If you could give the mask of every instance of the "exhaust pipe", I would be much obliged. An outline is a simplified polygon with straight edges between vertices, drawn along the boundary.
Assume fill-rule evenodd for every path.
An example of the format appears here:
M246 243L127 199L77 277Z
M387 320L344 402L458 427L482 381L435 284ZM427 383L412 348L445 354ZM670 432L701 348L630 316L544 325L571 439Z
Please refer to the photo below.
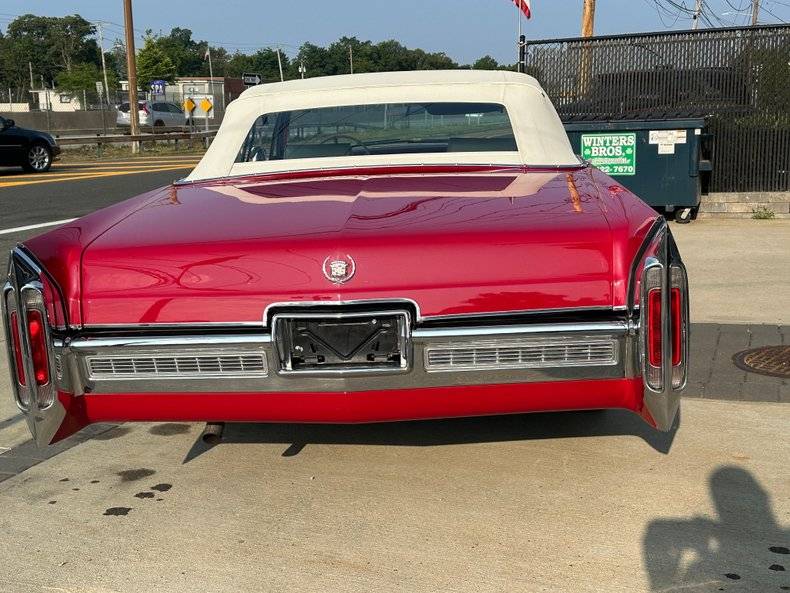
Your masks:
M218 444L222 439L225 426L225 422L208 422L206 425L202 433L201 438L202 442L210 446Z

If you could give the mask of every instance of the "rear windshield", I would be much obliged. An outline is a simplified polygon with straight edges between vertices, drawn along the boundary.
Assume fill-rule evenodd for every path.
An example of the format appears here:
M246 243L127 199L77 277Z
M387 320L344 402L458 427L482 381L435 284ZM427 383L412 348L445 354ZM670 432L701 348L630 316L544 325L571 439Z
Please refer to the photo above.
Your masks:
M118 107L119 112L128 113L130 109L129 108L130 104L127 102L123 103L121 103ZM145 106L145 102L139 102L138 104L138 108L139 110L143 110Z
M235 162L247 162L309 158L419 153L516 151L517 147L510 119L504 105L487 103L397 103L318 108L268 113L258 117L249 132Z

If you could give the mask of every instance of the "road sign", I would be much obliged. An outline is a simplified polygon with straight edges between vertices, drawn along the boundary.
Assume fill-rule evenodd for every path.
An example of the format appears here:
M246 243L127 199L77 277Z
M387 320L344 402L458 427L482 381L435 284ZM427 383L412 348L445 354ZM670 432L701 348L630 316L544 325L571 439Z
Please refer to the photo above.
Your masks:
M102 81L98 81L95 83L95 87L98 95L101 97L104 95L104 86Z
M243 73L242 76L243 83L247 86L253 86L261 84L262 78L260 74L254 73Z
M614 176L632 176L636 174L636 134L631 132L609 133L581 134L581 156L606 174Z
M152 94L157 95L164 95L165 91L166 81L162 80L155 80L151 82L150 87Z
M200 106L204 113L208 114L211 110L213 106L212 102L207 98L203 98L200 102Z
M190 98L186 98L183 103L184 108L187 113L190 114L193 112L196 107L196 105L194 101Z

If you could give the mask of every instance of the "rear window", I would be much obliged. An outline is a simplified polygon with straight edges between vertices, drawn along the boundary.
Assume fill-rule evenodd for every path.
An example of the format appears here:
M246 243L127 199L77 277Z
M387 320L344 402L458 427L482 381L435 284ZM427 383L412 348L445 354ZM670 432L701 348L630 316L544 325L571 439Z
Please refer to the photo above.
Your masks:
M318 108L268 113L258 117L249 132L235 161L246 162L330 157L453 152L496 152L517 150L513 129L505 107L501 104L485 103L397 103Z
M118 107L118 111L125 113L127 113L131 110L129 109L130 105L128 102L123 102L125 103L121 103ZM138 109L140 110L144 110L145 106L145 102L139 102L138 105Z

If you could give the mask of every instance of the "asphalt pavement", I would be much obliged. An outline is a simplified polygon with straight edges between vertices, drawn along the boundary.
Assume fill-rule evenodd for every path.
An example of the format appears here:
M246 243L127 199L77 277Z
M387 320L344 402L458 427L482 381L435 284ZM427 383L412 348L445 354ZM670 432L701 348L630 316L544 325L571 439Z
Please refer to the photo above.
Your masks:
M192 155L180 156L176 155L119 159L111 161L55 162L50 171L43 174L32 174L24 172L20 168L0 167L0 253L5 253L18 242L45 231L47 227L9 232L9 229L42 224L79 217L149 190L166 185L187 175L197 162L199 157Z
M196 591L591 592L765 592L790 590L790 475L788 471L790 411L787 380L749 374L733 367L731 354L745 345L786 343L790 269L790 221L699 221L687 226L672 225L690 271L694 322L691 381L676 431L657 434L628 412L542 414L359 426L229 425L223 443L209 450L199 442L200 426L182 423L97 425L53 448L35 450L11 399L5 356L0 363L0 592L191 592ZM189 164L153 161L86 166L80 174L55 178L72 170L53 169L49 183L32 183L22 175L0 176L0 230L72 218L186 175ZM40 229L0 234L2 249Z

